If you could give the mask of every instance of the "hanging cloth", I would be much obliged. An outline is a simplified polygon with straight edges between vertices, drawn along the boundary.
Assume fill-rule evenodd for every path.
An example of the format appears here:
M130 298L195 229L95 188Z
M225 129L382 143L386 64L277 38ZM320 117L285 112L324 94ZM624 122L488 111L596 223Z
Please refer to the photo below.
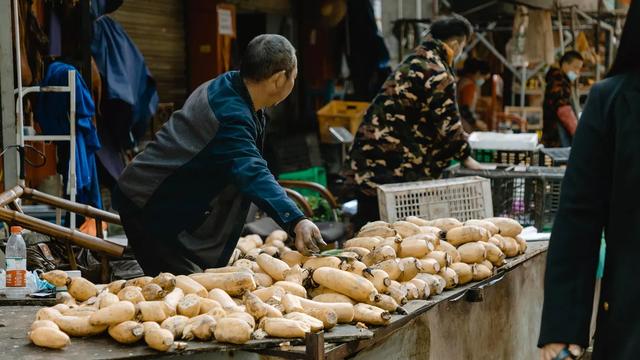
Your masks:
M95 160L95 153L101 147L96 128L92 120L95 113L95 107L91 92L86 85L80 74L73 66L60 62L53 62L48 68L41 86L68 86L68 71L76 70L76 78L75 82L76 90L76 168L77 202L101 208L102 204ZM54 93L42 92L38 94L35 112L37 122L45 135L66 135L70 134L69 111L69 93ZM67 143L59 143L58 146L66 156L59 158L59 167L64 179L65 188L68 188L68 160L69 148Z

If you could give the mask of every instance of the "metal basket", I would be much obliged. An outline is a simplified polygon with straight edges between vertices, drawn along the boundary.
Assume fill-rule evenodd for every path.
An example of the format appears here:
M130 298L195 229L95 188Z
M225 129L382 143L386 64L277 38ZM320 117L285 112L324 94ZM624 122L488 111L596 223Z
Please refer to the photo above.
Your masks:
M494 215L513 218L525 226L534 226L541 231L549 231L552 227L555 216L559 206L561 185L565 169L556 167L516 167L512 166L499 168L495 170L471 170L458 167L449 169L447 176L455 177L466 176L479 176L491 180L492 193Z
M409 216L415 216L426 219L453 217L463 221L471 219L480 219L493 216L491 189L489 180L477 177L462 178L414 182L380 185L377 190L381 220L391 222L402 220Z
M568 160L570 155L571 147L566 147L564 148L542 148L539 155L540 161L540 166L552 167L565 166L568 164Z

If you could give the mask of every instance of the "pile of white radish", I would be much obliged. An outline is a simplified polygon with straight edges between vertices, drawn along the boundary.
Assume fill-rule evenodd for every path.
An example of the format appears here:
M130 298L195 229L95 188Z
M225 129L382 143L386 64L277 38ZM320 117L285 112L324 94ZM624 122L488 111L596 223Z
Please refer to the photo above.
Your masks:
M389 323L392 313L405 313L401 306L410 300L423 299L461 284L486 279L509 257L523 253L527 244L519 237L522 227L515 221L503 218L469 221L464 224L454 219L427 221L416 217L394 223L376 222L366 224L354 238L346 241L345 248L330 253L335 256L306 256L286 246L287 233L276 230L263 241L258 235L250 235L240 239L229 266L187 276L164 273L157 276L115 281L106 285L95 285L83 278L69 278L65 272L56 270L43 274L42 278L56 286L67 286L69 293L58 293L58 305L39 310L28 336L35 345L57 349L63 348L70 343L69 337L85 337L106 333L119 343L131 344L144 340L149 347L161 351L184 349L187 344L178 340L215 341L238 344L265 337L284 338L303 338L306 333L332 329L336 324L357 323L368 325L384 325Z

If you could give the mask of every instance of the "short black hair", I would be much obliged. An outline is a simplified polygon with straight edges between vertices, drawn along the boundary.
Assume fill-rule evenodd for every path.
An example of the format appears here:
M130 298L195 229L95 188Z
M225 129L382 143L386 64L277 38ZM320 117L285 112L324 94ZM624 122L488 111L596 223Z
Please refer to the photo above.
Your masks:
M567 52L561 57L560 61L560 65L573 62L574 60L578 60L584 63L584 59L582 55L577 51L572 50Z
M285 71L287 77L289 77L296 66L297 66L296 51L292 44L283 36L274 34L264 34L256 37L250 41L245 50L241 61L240 72L242 78L254 81L262 81L281 71Z
M462 72L464 75L479 73L484 75L486 74L490 74L490 67L488 61L481 60L474 58L470 58L465 60Z
M455 14L449 16L441 17L435 20L430 27L430 34L436 39L443 41L449 40L454 37L464 37L469 38L473 32L473 27L467 19L459 15Z

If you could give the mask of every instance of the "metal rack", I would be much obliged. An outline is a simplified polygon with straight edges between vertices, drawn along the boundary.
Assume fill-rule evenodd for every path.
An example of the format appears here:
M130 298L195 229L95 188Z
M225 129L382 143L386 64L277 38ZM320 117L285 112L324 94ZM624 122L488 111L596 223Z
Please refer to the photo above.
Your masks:
M18 151L21 156L17 165L17 169L19 176L19 184L25 187L24 166L24 146L25 141L48 141L69 142L70 151L67 187L66 192L70 196L70 201L75 202L77 191L76 162L76 86L76 70L68 71L68 82L67 86L54 86L42 87L38 86L22 87L21 61L20 40L18 8L18 0L13 0L13 6L15 53L18 85L14 92L17 96L16 105L16 135ZM25 135L23 101L25 95L38 92L69 92L69 109L70 135ZM73 212L70 217L69 228L76 229L76 220Z

